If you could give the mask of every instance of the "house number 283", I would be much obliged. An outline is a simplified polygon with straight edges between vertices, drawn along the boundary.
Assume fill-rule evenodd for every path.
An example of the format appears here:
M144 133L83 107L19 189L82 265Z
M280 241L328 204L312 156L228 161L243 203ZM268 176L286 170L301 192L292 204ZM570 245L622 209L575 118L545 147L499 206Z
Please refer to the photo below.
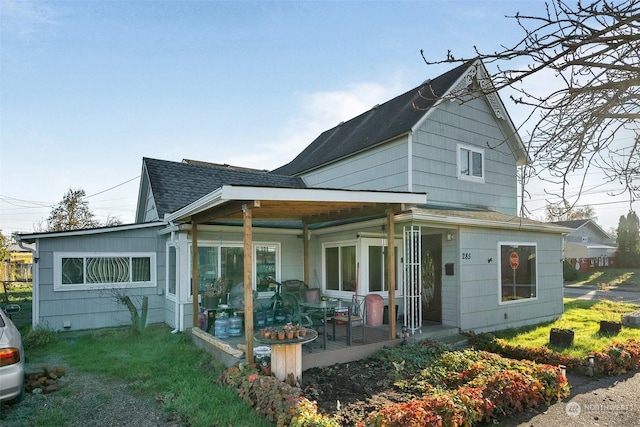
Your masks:
M470 260L471 258L471 253L462 253L462 259L465 260Z

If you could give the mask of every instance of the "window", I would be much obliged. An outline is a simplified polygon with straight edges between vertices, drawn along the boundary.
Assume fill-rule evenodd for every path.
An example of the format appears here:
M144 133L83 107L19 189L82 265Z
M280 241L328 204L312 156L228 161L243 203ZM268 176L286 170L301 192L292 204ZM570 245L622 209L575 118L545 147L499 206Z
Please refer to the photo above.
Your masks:
M269 282L266 278L270 276L276 279L278 271L277 264L277 247L274 245L259 245L255 247L255 278L254 283L257 283L257 291L269 291Z
M467 146L458 146L458 178L460 179L471 180L480 182L484 182L484 155L483 150Z
M219 277L227 278L229 288L244 282L244 248L241 243L218 246L210 246L205 243L198 246L198 259L199 291L203 292L207 283L215 281ZM279 244L254 244L254 274L253 285L255 290L257 282L259 291L269 291L268 284L265 279L267 275L279 280Z
M351 291L355 291L356 283L356 246L353 244L341 246L326 246L324 252L324 259L326 286L326 290Z
M369 292L384 292L388 291L388 281L387 268L388 264L387 247L379 245L368 245L368 270ZM396 279L395 284L395 289L398 290L398 282L397 278L398 266L398 249L396 246L395 255L395 275Z
M537 297L537 266L536 245L529 243L499 243L500 263L501 302L505 302L535 298Z
M106 253L95 254L69 253L55 253L54 257L55 262L54 267L54 290L76 290L109 288L155 286L155 253L133 254L120 253L116 254Z
M167 294L175 296L176 295L177 277L177 252L175 246L168 246L167 255Z

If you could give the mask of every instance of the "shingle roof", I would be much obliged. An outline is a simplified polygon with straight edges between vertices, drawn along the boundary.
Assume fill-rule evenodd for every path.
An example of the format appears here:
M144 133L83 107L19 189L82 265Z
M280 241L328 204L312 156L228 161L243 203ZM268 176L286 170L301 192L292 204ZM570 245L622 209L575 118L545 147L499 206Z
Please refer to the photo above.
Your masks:
M261 187L302 188L306 187L300 178L249 170L237 169L209 164L192 164L147 158L143 158L143 170L146 170L154 197L159 218L163 218L165 214L174 212L208 194L224 185L231 185Z
M432 80L426 82L352 119L324 132L317 138L291 162L272 171L277 174L294 175L362 151L375 145L408 132L426 113L452 86L473 63L468 62L453 69Z
M584 225L589 222L591 222L591 219L581 219L577 220L557 221L556 221L552 223L576 229Z

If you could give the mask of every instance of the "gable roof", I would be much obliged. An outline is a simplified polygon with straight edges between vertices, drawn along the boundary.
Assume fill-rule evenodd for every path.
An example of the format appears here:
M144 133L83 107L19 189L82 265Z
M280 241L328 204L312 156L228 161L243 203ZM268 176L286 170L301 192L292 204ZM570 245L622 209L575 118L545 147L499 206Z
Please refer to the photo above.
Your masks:
M581 219L577 220L557 221L552 224L556 224L571 228L575 230L581 228L590 224L594 228L596 232L600 234L607 239L611 239L613 238L596 223L591 219Z
M438 96L444 95L449 88L458 80L472 63L468 63L459 66L436 78L406 92L352 119L324 132L319 136L295 158L289 163L274 170L273 173L292 175L305 171L361 151L410 131L415 124L424 116L426 110L432 106L440 99L436 96L429 96L431 90Z
M297 188L306 188L305 184L300 178L258 171L204 163L197 163L177 162L147 158L143 158L142 182L146 180L151 190L159 219L163 219L165 215L176 211L225 185L249 185L255 187ZM146 202L140 198L147 197L146 192L139 191L137 219L140 215L141 203Z
M480 61L474 60L465 63L396 97L352 119L324 132L319 136L296 157L289 163L271 171L278 174L296 175L357 153L410 132L442 97L453 90L461 79L470 72L475 75L477 67L485 68ZM492 102L497 103L497 94L491 94ZM516 133L514 128L511 132Z

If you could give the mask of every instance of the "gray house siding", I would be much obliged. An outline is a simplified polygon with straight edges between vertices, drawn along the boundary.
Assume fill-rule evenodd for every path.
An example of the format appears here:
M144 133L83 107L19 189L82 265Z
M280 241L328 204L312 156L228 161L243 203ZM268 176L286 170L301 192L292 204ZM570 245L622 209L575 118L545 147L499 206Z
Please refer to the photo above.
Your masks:
M463 104L453 101L444 102L434 109L420 127L414 132L412 149L413 159L412 165L413 181L412 191L427 192L429 203L480 206L511 215L516 215L517 197L516 161L508 146L502 142L507 138L498 125L492 111L483 99L477 99ZM457 150L458 144L475 147L483 150L485 178L483 183L458 179Z
M164 243L158 239L157 228L142 229L110 232L108 240L101 234L39 239L38 247L39 285L38 291L39 317L35 323L56 330L78 330L117 326L130 324L130 314L126 308L115 301L115 294L131 295L133 301L139 304L142 296L147 296L149 300L148 323L164 322L165 318L164 308L165 264ZM155 253L155 270L156 282L154 286L137 288L124 288L113 290L104 288L88 290L54 290L54 270L55 254L60 252L83 253ZM65 322L71 326L65 328Z
M460 258L460 329L480 332L503 329L509 327L517 327L542 322L560 317L563 312L562 287L562 265L559 256L561 252L561 238L556 234L525 232L470 228L460 228L460 254L469 254ZM498 242L537 243L537 298L504 303L500 303Z
M322 188L335 188L363 190L407 191L408 175L408 162L407 137L403 137L371 149L367 151L336 162L305 174L301 175L307 186Z

